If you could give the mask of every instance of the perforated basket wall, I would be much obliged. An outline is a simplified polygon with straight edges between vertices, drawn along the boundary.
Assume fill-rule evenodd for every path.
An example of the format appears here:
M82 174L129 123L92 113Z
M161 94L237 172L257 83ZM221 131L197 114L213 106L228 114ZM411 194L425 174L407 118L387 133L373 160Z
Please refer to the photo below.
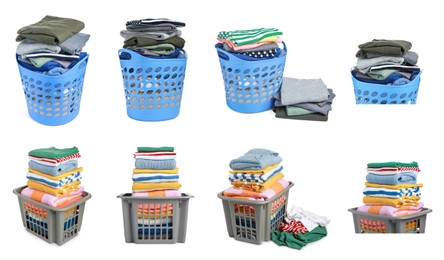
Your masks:
M270 241L272 231L276 230L285 216L287 211L287 207L289 190L294 184L290 182L290 185L284 190L267 201L253 201L224 196L222 191L218 196L222 201L228 234L237 240L256 244L260 244L264 241Z
M273 109L275 100L273 96L279 91L282 81L286 58L286 48L284 44L284 49L281 51L280 56L270 59L254 61L249 61L240 59L228 52L220 48L216 47L218 54L225 87L226 101L228 107L235 111L245 113L255 113Z
M388 85L374 84L358 81L352 74L352 79L354 87L355 96L356 104L416 104L417 97L420 83L420 78L422 71L408 84L399 86Z
M172 119L179 115L183 91L187 59L185 51L178 58L170 59L160 59L145 57L136 52L122 48L119 52L119 56L124 53L131 58L127 59L120 59L126 102L128 116L136 120L145 121L160 121Z
M425 208L419 213L414 214L406 216L398 217L384 216L373 214L366 213L357 211L357 208L353 208L348 210L353 214L353 219L354 223L355 233L425 233L426 219L428 213L432 212L432 209Z
M15 189L13 191L18 197L20 209L23 225L27 231L47 242L62 245L73 238L77 236L81 228L86 201L91 198L90 194L86 192L83 193L83 198L63 208L54 208L35 201L20 194L21 192L26 186Z
M76 118L79 112L85 72L88 60L88 55L87 55L67 72L59 76L49 76L25 68L18 64L20 75L25 96L29 114L32 119L41 124L54 126L58 125L62 125L70 122Z

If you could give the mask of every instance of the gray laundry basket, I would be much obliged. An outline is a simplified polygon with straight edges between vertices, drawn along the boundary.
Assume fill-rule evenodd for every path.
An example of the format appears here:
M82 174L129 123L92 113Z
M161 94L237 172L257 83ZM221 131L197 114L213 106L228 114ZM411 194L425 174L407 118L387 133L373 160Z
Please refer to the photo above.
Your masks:
M366 213L357 211L357 208L352 208L348 210L353 214L353 218L355 230L356 233L425 233L426 219L428 213L432 212L432 210L427 208L423 208L421 212L415 214L399 217L384 216L380 215Z
M24 186L14 189L13 191L18 197L23 224L26 230L49 243L54 243L61 245L75 237L80 232L86 201L91 198L91 194L84 192L82 193L83 198L62 208L54 208L44 204L40 203L22 195L20 192L28 186Z
M254 201L224 196L222 191L217 196L222 200L227 228L228 233L230 237L233 237L237 240L256 244L260 244L264 241L270 241L272 231L276 230L286 214L289 190L294 184L290 182L289 186L279 193L270 199L265 201Z
M131 193L127 193L116 196L122 199L122 206L124 226L125 241L128 243L145 244L161 244L184 243L186 237L188 210L189 199L194 197L183 192L181 197L133 197ZM138 212L140 208L142 212Z

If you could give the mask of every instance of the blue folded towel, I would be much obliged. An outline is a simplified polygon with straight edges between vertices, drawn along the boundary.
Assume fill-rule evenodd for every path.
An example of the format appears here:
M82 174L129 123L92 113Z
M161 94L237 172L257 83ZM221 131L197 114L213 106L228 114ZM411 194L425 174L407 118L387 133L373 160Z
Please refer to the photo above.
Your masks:
M416 184L417 182L417 174L413 172L406 172L402 173L393 175L380 175L369 173L367 174L366 179L369 182L379 184L388 185L409 184Z
M248 169L253 170L257 170L262 169L268 166L273 165L282 161L282 159L278 153L265 149L256 148L249 151L241 157L231 160L229 165L231 169L236 170L246 170Z

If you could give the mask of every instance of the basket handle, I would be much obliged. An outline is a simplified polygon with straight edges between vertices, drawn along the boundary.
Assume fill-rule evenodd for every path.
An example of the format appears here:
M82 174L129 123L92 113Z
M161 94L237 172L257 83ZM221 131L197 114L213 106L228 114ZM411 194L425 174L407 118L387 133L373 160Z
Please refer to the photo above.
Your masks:
M245 61L243 60L238 58L232 55L230 55L230 53L226 51L221 48L218 47L218 44L216 44L215 47L217 49L218 55L220 58L226 61L229 61L230 59L230 58L239 60L240 61ZM284 41L282 41L283 45L283 53L281 53L282 56L287 54L287 47Z
M83 69L86 65L88 61L89 57L89 54L88 54L83 58L85 59L81 60L77 65L76 63L77 70L79 70Z

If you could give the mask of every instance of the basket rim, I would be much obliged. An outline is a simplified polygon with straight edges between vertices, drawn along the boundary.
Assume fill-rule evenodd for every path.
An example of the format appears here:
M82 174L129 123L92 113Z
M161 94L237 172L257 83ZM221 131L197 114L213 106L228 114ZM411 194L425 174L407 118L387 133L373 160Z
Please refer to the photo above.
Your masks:
M148 60L151 62L157 62L174 61L187 60L188 56L184 48L183 50L183 54L175 58L159 59L155 58L151 58L148 56L141 55L140 53L133 51L129 49L122 48L118 50L118 53L120 62L129 62L134 61L133 58L129 60L124 60L120 59L120 56L121 52L129 52L130 54L135 56L136 60L142 61L143 60Z
M419 83L423 70L421 69L416 77L409 83L404 85L398 86L383 84L379 84L364 82L358 80L352 73L353 67L350 71L350 73L354 84L355 83L356 81L359 85L353 84L353 85L355 89L359 89L362 87L358 85L365 87L366 87L370 86L376 90L378 88L390 89L391 90L396 89L401 91L412 87L419 88Z
M188 193L181 193L181 196L179 197L176 196L174 197L134 197L133 198L132 193L123 193L115 197L120 198L123 200L139 201L156 200L169 200L173 199L180 200L189 200L190 198L194 198L194 196Z
M214 46L217 51L230 57L230 59L234 59L232 60L227 60L219 58L220 61L229 62L235 62L242 63L240 62L255 63L261 63L285 59L287 55L287 50L286 45L284 41L282 41L284 47L279 57L277 57L269 59L249 60L245 60L238 58L229 52L226 51L221 48L218 47L219 42Z
M357 211L358 206L353 208L349 208L348 211L352 213L354 215L358 215L373 218L379 218L383 220L405 220L413 218L420 217L427 214L432 212L432 209L431 209L424 207L422 208L421 212L405 216L396 217L388 216L383 215L373 214L362 212Z

